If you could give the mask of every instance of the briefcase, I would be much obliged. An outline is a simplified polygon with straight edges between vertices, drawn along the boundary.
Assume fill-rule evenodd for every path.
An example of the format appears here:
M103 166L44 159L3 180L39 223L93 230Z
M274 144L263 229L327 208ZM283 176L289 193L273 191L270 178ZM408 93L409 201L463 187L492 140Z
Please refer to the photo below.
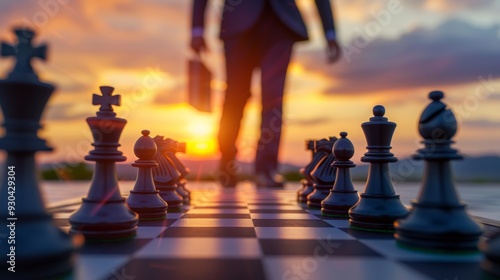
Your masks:
M204 112L211 112L211 89L210 85L211 79L211 73L199 56L189 60L188 69L188 98L189 104L198 110Z

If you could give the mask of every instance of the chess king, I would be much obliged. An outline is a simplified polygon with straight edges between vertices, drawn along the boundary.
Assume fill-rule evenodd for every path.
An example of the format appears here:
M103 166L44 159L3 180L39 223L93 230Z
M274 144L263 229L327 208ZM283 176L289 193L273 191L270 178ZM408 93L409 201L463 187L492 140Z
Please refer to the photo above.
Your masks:
M15 28L14 32L18 41L18 45L12 45L2 42L1 47L1 56L12 56L17 60L13 69L5 80L0 80L0 102L4 121L5 135L0 140L0 148L7 152L7 159L1 175L3 179L0 188L0 220L8 222L9 227L0 226L0 279L43 279L57 277L71 273L72 267L72 256L75 248L71 238L55 226L50 215L46 212L39 185L35 161L35 153L41 151L47 152L52 150L45 141L37 136L37 132L41 128L40 119L46 105L55 88L52 84L41 82L31 66L31 60L36 57L45 61L47 49L46 45L34 46L31 41L35 36L35 31L25 28Z
M92 105L100 105L99 110L95 116L86 118L94 139L94 148L84 159L96 162L91 185L87 197L82 199L82 206L72 214L69 219L71 226L70 232L83 234L87 240L92 242L113 241L122 241L135 238L138 220L138 215L126 206L125 199L121 196L117 179L115 162L125 162L126 158L118 149L120 136L127 122L124 118L117 118L112 106L120 106L120 95L113 95L114 88L109 86L100 86L102 95L93 94Z

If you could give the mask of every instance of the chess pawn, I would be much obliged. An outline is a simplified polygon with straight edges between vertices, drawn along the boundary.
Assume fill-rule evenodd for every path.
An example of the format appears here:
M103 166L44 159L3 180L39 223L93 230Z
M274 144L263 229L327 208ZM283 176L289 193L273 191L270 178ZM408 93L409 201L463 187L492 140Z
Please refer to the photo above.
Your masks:
M423 139L424 148L418 150L414 158L418 160L425 160L425 165L422 186L418 198L412 202L412 212L404 219L396 221L395 226L396 231L395 236L397 243L406 247L442 251L476 251L479 238L482 233L482 228L466 213L466 205L459 198L453 181L450 161L464 158L456 150L451 148L452 139L457 130L457 122L453 113L441 100L445 95L439 91L433 91L428 95L432 101L425 109L420 117L418 130Z
M330 191L330 194L321 202L322 210L322 214L326 216L343 217L349 217L348 210L358 202L359 197L352 183L350 172L350 168L357 166L350 160L354 154L354 147L351 141L345 136L349 135L345 132L340 133L341 138L336 141L333 148L333 153L336 159L333 163L332 166L336 168L336 178L333 187Z
M101 105L95 117L86 118L94 139L94 148L84 159L96 162L91 185L87 197L82 199L81 207L72 214L69 219L71 226L70 233L82 233L88 241L119 241L133 238L136 234L138 215L129 209L125 203L125 199L121 196L117 179L115 162L121 162L127 160L117 148L121 145L118 142L122 131L127 122L125 119L117 118L111 105L120 105L120 95L112 96L114 88L106 86L100 86L102 96L93 94L93 105Z
M320 162L321 162L327 157L329 153L326 149L318 150L318 147L322 147L323 145L327 144L328 140L326 139L314 140L314 153L312 161L305 167L303 173L308 183L305 185L305 189L303 189L300 193L298 201L301 204L307 204L307 198L314 190L314 186L315 180L312 174Z
M315 181L314 187L314 191L307 196L307 206L310 208L314 208L321 209L321 202L328 196L333 185L335 181L335 175L336 171L332 164L335 159L335 157L332 152L333 146L337 139L336 137L330 137L329 141L326 141L324 145L320 145L318 148L319 151L325 151L327 155L316 167L312 174Z
M308 185L313 185L313 184L312 180L307 177L305 173L305 171L309 165L311 165L312 162L314 158L314 140L306 140L306 150L312 151L311 152L311 160L305 167L300 169L300 173L305 177L299 182L301 183L301 187L297 192L297 202L299 202L300 198L302 192L308 188Z
M180 176L173 162L169 158L164 155L165 151L169 149L168 142L165 142L162 136L156 136L154 140L158 148L158 152L156 153L154 158L158 163L158 167L153 168L153 178L156 188L159 192L160 197L168 204L167 212L178 212L182 210L183 203L183 199L176 191L176 183Z
M373 115L368 122L362 123L362 128L366 138L368 151L361 159L362 162L370 162L369 170L364 192L360 196L360 201L349 210L349 223L352 228L370 231L389 232L394 232L393 224L396 219L402 218L408 215L409 211L401 202L393 187L388 162L397 162L397 158L390 152L391 146L391 140L396 127L396 123L390 122L384 117L385 109L382 105L378 105L373 108Z
M151 168L158 166L158 165L154 159L157 149L156 144L150 136L149 138L150 131L146 130L142 130L142 136L136 142L134 146L134 153L139 159L134 162L131 166L138 167L138 174L134 187L126 201L129 208L139 215L139 220L161 220L166 218L167 203L159 196L159 191L155 189Z
M40 151L53 151L43 139L39 138L37 134L41 127L40 120L47 103L55 89L54 85L40 81L31 66L31 59L35 57L45 59L46 46L33 46L32 41L35 35L35 31L25 28L15 28L14 32L17 37L18 44L14 47L2 41L1 50L1 56L14 56L16 61L13 71L9 74L7 79L0 80L0 104L3 115L3 126L6 132L0 140L0 148L6 151L6 158L3 167L0 189L0 219L5 222L0 228L0 279L46 279L62 277L71 273L73 266L73 257L76 247L76 239L70 237L59 229L54 223L51 215L47 213L39 184L35 158L35 154ZM15 244L8 238L14 235ZM11 253L11 246L16 248ZM9 270L14 268L15 272Z

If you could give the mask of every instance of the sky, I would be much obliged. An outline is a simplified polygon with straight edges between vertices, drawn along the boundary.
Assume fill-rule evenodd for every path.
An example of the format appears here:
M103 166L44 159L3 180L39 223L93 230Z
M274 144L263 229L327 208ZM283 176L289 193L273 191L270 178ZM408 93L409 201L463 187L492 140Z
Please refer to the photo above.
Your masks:
M366 142L360 124L369 121L374 105L383 105L386 110L385 116L398 125L392 140L392 151L398 158L405 158L423 146L417 128L420 114L429 102L427 96L430 91L441 90L446 94L444 100L455 113L459 125L455 147L468 156L500 155L500 22L498 16L500 1L490 0L344 0L332 1L338 38L344 54L337 64L327 64L321 24L313 0L296 0L308 28L310 41L296 43L287 78L284 113L284 127L280 157L280 161L300 165L306 164L311 157L304 144L305 140L338 136L341 131L347 131L356 151L352 161L357 162L366 151ZM160 135L187 143L187 153L184 158L204 160L218 158L216 138L225 85L223 46L217 38L223 1L211 1L207 12L206 37L210 51L202 57L213 73L212 89L213 113L198 112L187 103L187 61L194 56L189 47L191 0L108 0L104 1L46 0L0 0L0 40L14 43L12 26L29 25L37 31L36 44L49 44L48 61L34 61L33 65L42 80L56 85L57 89L46 107L43 118L43 129L39 132L56 150L36 155L41 162L79 162L92 148L92 136L84 118L94 116L98 108L91 103L92 93L99 93L99 85L113 86L122 99L122 105L114 108L117 116L128 120L120 140L122 150L130 163L136 159L132 147L143 129L151 130L151 136ZM239 141L239 160L250 162L254 158L260 118L260 96L258 72L255 74L252 89L253 95L246 109ZM0 58L0 77L4 78L14 64L12 58Z

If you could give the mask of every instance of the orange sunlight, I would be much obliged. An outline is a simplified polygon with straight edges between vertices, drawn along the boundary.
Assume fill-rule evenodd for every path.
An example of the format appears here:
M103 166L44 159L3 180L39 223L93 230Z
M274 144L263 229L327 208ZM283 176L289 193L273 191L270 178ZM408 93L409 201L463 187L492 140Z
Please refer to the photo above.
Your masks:
M209 138L211 139L204 139L188 140L186 143L186 154L194 157L205 158L213 157L217 152L217 145L215 139Z
M215 129L212 123L211 119L203 118L193 118L193 122L187 126L188 140L186 140L186 154L190 156L196 157L203 158L213 157L217 152L217 143L214 134Z

